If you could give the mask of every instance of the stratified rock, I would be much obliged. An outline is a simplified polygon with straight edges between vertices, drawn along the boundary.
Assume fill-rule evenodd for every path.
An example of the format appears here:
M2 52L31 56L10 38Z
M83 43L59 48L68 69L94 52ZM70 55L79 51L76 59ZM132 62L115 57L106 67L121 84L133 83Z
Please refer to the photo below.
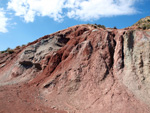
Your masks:
M6 54L1 54L0 69L0 112L13 113L26 113L30 112L37 113L49 113L54 112L63 113L65 111L71 113L145 113L149 113L150 109L150 43L150 31L146 30L139 30L131 28L125 29L112 29L108 28L104 29L100 28L96 28L90 25L77 25L50 35L47 35L29 44L15 53L15 52L10 55ZM9 99L5 97L9 94ZM10 104L10 102L14 103L16 104Z
M122 74L122 81L126 86L129 90L131 90L134 95L139 99L143 101L148 105L150 105L150 50L150 32L135 30L131 31L127 31L125 35L124 36L124 61L125 67Z

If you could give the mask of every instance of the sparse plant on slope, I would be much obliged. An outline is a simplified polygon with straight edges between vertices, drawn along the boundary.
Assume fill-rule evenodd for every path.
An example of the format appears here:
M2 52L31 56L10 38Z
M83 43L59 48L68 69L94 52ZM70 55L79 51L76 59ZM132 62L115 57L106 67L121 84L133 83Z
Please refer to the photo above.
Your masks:
M15 50L8 48L5 50L0 52L3 53L7 53L11 54L15 52L13 51Z
M89 23L86 25L90 25L95 28L101 28L105 29L107 28L103 25L99 24L94 23L96 24L89 24Z
M137 26L140 30L141 29L145 30L150 29L150 16L146 16L148 17L143 18L134 24L133 26Z

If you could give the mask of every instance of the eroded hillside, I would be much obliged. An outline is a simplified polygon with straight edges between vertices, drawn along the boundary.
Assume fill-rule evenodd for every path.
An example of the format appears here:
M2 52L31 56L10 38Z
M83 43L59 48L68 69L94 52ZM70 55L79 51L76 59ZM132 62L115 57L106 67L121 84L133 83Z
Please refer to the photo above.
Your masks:
M43 37L17 50L13 54L6 53L0 54L0 112L5 113L53 113L57 112L82 113L98 113L102 112L107 113L149 113L150 109L150 67L150 31L146 30L139 30L131 28L129 29L112 29L108 28L104 29L98 27L96 28L90 25L78 25Z

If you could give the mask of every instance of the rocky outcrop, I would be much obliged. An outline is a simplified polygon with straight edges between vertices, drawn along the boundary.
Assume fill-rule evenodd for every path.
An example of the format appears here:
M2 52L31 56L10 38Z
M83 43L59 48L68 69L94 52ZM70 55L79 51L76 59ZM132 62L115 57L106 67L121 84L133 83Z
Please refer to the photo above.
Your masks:
M129 31L125 34L124 39L124 60L125 68L124 68L122 76L123 82L127 87L128 89L132 91L135 96L149 105L150 105L150 96L149 98L150 90L150 53L149 51L150 47L150 32L134 30L135 31Z
M0 55L4 60L0 61L0 95L0 99L6 97L6 94L10 94L14 95L14 98L9 97L12 101L17 100L15 105L13 105L16 109L22 108L16 112L21 112L25 113L30 111L21 109L28 103L32 106L29 106L31 112L45 112L49 113L51 111L75 113L98 113L102 112L107 113L149 113L150 109L150 96L149 98L150 91L149 87L150 75L150 51L149 53L150 45L150 32L141 30L131 29L127 30L123 29L109 29L95 28L89 25L78 25L41 38L32 43L28 44L25 48L21 49L17 54L13 52L14 57L8 56L12 59L6 64L7 55L5 58L4 53ZM0 107L4 102L7 106L12 105L4 99L2 103L0 101ZM39 111L33 106L40 107ZM7 112L7 111L5 106L2 110ZM17 89L13 91L8 89L13 88ZM45 107L48 111L42 111ZM16 113L15 109L10 112ZM7 86L8 91L4 90ZM30 99L27 99L27 94Z

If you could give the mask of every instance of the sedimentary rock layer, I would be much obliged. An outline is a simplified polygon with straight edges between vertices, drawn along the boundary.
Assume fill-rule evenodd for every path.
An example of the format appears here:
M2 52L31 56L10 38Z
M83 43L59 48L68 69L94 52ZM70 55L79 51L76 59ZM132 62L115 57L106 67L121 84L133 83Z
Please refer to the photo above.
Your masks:
M22 113L33 112L37 113L46 112L46 113L53 112L86 113L98 113L102 112L107 113L149 113L150 109L150 50L150 31L146 30L145 31L141 30L131 29L126 30L124 29L109 29L95 28L89 25L77 25L69 28L41 38L32 43L30 43L26 46L17 50L12 54L6 53L0 54L0 112ZM2 104L8 105L6 107ZM28 106L29 110L26 110Z

